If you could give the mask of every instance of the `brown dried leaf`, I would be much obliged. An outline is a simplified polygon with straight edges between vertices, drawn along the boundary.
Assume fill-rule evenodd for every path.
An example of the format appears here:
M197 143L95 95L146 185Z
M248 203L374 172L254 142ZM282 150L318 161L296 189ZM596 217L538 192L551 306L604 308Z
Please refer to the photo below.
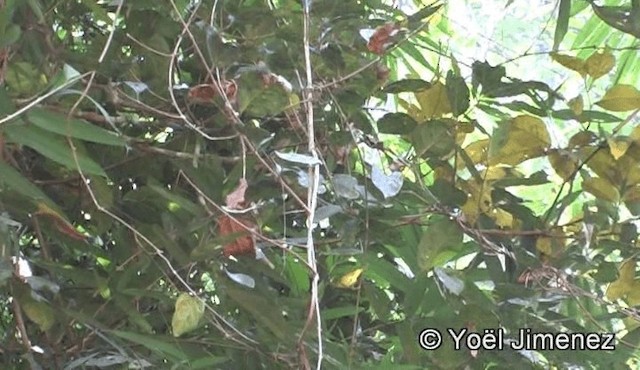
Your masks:
M241 178L238 185L235 190L228 194L225 199L226 206L233 209L239 209L245 201L244 195L248 186L245 178Z
M224 246L223 250L223 254L225 257L234 256L249 255L255 258L255 248L253 238L249 235L241 235L232 242ZM219 236L223 237L229 235L236 233L248 233L247 228L252 229L256 227L251 222L243 219L233 219L227 215L223 215L218 220Z

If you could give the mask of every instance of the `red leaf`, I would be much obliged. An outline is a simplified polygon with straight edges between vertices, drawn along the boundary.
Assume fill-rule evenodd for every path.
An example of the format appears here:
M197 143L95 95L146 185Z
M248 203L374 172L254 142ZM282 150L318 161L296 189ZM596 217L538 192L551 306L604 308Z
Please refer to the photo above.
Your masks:
M225 257L234 256L248 255L255 258L255 250L254 241L251 235L242 235L223 247L223 253ZM225 214L218 219L218 227L220 236L224 236L236 233L248 233L247 228L252 229L256 226L247 220L239 219L235 220Z

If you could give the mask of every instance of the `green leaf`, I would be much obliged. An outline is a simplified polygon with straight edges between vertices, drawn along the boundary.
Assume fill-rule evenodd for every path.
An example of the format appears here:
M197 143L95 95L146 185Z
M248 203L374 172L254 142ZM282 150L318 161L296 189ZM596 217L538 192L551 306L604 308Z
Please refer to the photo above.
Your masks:
M417 127L417 123L412 117L405 113L388 113L381 117L378 121L378 129L380 133L391 134L403 135L408 134Z
M86 121L74 119L68 119L60 114L42 109L37 108L29 111L27 115L27 121L43 129L57 134L95 143L116 146L124 147L126 144L125 140L112 132L91 124Z
M11 24L5 29L3 34L0 37L0 48L4 49L5 48L15 43L20 37L22 33L20 27L14 24Z
M614 203L620 201L620 195L618 189L610 183L606 179L598 177L592 177L583 180L582 186L584 190L592 194L597 198L609 201Z
M154 335L148 335L125 331L115 330L110 332L130 342L136 343L145 347L152 351L157 352L164 356L170 356L179 361L189 360L187 356L180 348L175 341L168 337L156 334Z
M288 337L287 330L290 326L284 320L278 308L273 306L274 305L265 298L240 288L236 288L226 284L225 291L229 296L232 299L253 316L260 324L266 326L279 340L284 340Z
M449 129L449 128L446 122L435 120L437 121L430 121L420 125L413 131L410 138L415 148L416 152L419 156L432 156L441 157L454 152L455 146L455 140Z
M446 81L447 95L451 109L454 115L458 116L464 113L469 109L470 101L470 94L469 89L464 79L460 76L455 75L452 70L447 73Z
M449 261L443 260L437 261L438 257L441 253L454 252L447 255L453 257L457 255L457 251L462 245L463 236L462 232L457 224L447 218L440 218L433 221L424 232L417 249L417 257L418 266L424 271L429 271L435 266L437 262L443 263Z
M341 307L335 307L323 310L322 315L322 320L334 320L343 317L351 317L365 310L363 307L359 307L349 306L343 306Z
M78 150L76 153L77 159L77 164L70 146L64 139L53 135L49 132L41 129L35 126L29 126L22 124L12 124L6 126L4 131L7 136L8 141L30 147L47 158L63 165L70 169L75 170L79 167L85 174L102 176L106 177L106 174L100 166L89 157ZM75 148L80 148L77 144Z
M558 15L556 22L556 28L554 33L554 37L553 50L557 51L559 46L566 34L568 30L569 21L571 13L571 0L560 0Z
M406 292L411 285L408 278L398 270L399 269L388 261L370 253L366 253L361 256L363 265L365 265L364 276L376 281L379 285L382 282L386 282L396 289Z
M503 84L502 78L506 76L505 66L498 66L494 67L486 62L475 61L472 65L472 85L475 92L478 86L482 84L483 92L484 94L490 96L491 92Z
M173 335L177 337L194 330L198 327L199 323L203 316L205 307L204 303L199 297L193 297L187 293L181 293L175 303L175 310L172 319L172 327Z
M438 4L434 6L432 3L431 6L428 6L418 11L407 18L409 24L412 25L415 23L422 22L424 19L429 17L438 11L442 6L442 4Z
M57 210L58 206L44 193L36 186L20 174L20 173L10 166L0 161L0 172L3 176L0 176L0 185L25 196L31 199L36 203L39 201L43 201L48 206Z
M162 186L154 181L149 181L148 188L154 191L163 198L169 202L169 210L173 211L175 207L186 211L193 215L200 215L202 212L200 208L194 203L190 200L180 195L174 190L170 190Z
M416 92L428 89L432 87L432 84L424 80L420 79L405 79L390 83L385 86L382 91L383 93L392 94L396 94L404 92Z
M495 131L489 147L489 164L506 164L515 165L525 160L539 156L544 155L546 150L551 146L551 139L549 134L543 121L536 117L522 115L514 118L500 125Z

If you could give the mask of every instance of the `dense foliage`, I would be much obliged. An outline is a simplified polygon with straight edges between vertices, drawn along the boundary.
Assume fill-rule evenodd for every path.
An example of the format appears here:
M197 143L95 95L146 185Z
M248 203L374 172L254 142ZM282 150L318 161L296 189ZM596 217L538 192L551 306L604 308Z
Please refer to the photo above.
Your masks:
M218 368L222 369L323 368L523 368L608 367L618 369L638 365L640 280L636 279L640 206L640 130L636 126L640 92L635 88L638 2L602 5L580 0L558 0L544 55L570 77L559 83L542 74L512 75L509 61L467 61L447 48L448 39L461 37L449 21L450 5L413 2L321 0L120 1L0 0L0 323L1 368ZM616 333L616 350L530 351L455 348L446 328L482 333L503 330L505 343L517 338L519 329L551 333ZM427 327L446 333L439 349L420 348L417 336ZM578 78L580 88L567 96L564 82ZM507 7L529 6L508 0Z

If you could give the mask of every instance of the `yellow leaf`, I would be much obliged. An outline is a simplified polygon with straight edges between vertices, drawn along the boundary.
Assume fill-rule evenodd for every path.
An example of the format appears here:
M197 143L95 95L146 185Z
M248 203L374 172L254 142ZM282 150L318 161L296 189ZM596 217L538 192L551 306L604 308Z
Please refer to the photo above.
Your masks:
M587 73L595 80L610 72L615 65L615 57L608 51L606 50L601 53L596 52L589 57L585 62L586 66Z
M623 156L627 151L631 143L623 138L609 138L607 140L609 147L611 155L617 160Z
M431 88L415 93L416 98L422 110L418 114L419 118L418 122L423 122L430 119L441 117L444 115L452 112L447 95L447 91L445 85L440 82L435 82Z
M198 327L200 321L204 314L204 308L205 310L204 302L199 298L190 296L188 293L181 293L175 304L175 310L172 319L172 324L173 336L177 337L185 333L192 331Z
M629 259L622 263L621 267L619 268L619 272L618 279L610 284L607 289L606 294L607 298L611 300L615 300L624 297L628 293L634 288L635 274L635 269L636 265L635 260Z
M471 182L468 190L470 194L466 202L461 208L468 222L472 224L476 221L478 216L486 213L491 209L492 203L491 195L492 187L488 183L478 184L475 182Z
M587 161L587 166L599 176L607 180L612 184L617 184L622 182L622 177L615 165L615 160L609 151L601 150L597 150L594 155L594 147L583 147L578 152L580 161Z
M481 164L486 162L487 158L489 143L490 143L489 139L484 139L473 142L465 147L464 150L468 156L474 164ZM467 165L459 154L456 161L458 169L464 168Z
M640 157L636 151L640 149L633 145L629 138L621 138L629 143L629 147L625 154L616 161L614 165L619 172L623 174L621 177L626 188L640 184Z
M557 149L549 152L548 158L551 165L554 170L563 180L568 181L575 173L579 165L577 161L571 154L571 153L565 150Z
M597 138L592 132L588 131L580 131L574 135L570 138L568 146L569 148L582 147L588 145L596 140Z
M640 145L640 126L635 126L630 135L630 139L635 142L635 143Z
M640 186L636 186L628 188L627 188L623 196L623 201L628 202L636 202L640 201Z
M489 165L501 164L516 165L528 159L544 155L551 144L551 139L544 123L540 118L525 115L521 115L506 123L495 132L490 145L489 152Z
M596 104L607 110L615 112L620 112L634 110L640 108L640 91L631 85L619 84L614 86L606 92L602 99L598 102Z
M640 305L640 281L635 280L633 283L630 290L627 294L627 303L631 306L635 306Z
M585 61L581 59L574 57L562 54L552 53L551 55L552 59L560 64L565 67L569 69L577 72L584 77L587 73L587 67Z
M481 172L481 176L483 177L484 181L494 181L499 180L505 177L508 173L508 168L504 167L495 166L491 166L486 169L486 170Z
M583 180L582 186L584 190L592 194L597 198L609 201L614 203L620 201L620 196L619 192L610 182L603 178L596 177L592 177Z
M584 105L583 100L581 95L578 95L567 103L570 109L571 109L575 116L579 116L583 113L584 107Z
M357 282L363 271L363 268L359 268L345 274L340 278L336 284L336 286L343 288L350 288L354 286Z

